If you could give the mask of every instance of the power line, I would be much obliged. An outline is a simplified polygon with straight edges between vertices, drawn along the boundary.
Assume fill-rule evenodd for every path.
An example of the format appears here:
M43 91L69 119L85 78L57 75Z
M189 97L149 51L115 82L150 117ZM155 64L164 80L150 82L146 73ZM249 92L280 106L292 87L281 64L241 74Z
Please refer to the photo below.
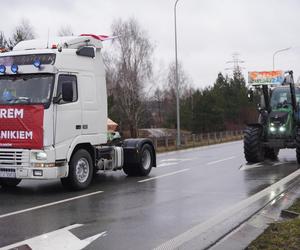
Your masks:
M239 58L240 54L236 52L232 54L232 58L233 58L232 60L225 62L228 64L232 64L232 67L226 68L224 69L226 70L230 70L234 73L233 74L241 72L245 68L240 65L246 62L244 60L240 60Z

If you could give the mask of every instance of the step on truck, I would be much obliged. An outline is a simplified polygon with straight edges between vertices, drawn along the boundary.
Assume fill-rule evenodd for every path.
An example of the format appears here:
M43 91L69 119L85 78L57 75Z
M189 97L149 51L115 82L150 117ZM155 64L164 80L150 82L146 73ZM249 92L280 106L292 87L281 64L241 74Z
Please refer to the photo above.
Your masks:
M147 176L156 164L156 153L153 143L148 139L127 139L120 142L117 146L107 143L107 97L105 75L105 71L101 54L102 44L102 37L93 35L80 35L82 36L63 37L45 40L36 40L22 41L15 46L11 52L0 53L0 186L5 187L13 187L18 185L22 179L60 179L64 187L75 190L80 190L88 187L95 173L102 171L108 171L123 170L129 176Z

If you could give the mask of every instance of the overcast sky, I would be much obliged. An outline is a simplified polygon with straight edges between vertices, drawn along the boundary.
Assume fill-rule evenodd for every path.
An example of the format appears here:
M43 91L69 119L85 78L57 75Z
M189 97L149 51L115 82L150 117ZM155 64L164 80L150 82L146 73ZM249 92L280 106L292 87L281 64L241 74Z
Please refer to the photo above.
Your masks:
M277 50L292 46L290 50L277 54L275 58L275 65L277 69L293 69L297 80L300 74L300 0L179 0L177 8L178 36L178 56L186 71L192 78L195 87L204 87L213 84L219 72L230 73L224 69L232 66L226 62L232 60L232 54L236 52L240 54L240 59L246 62L241 66L245 67L244 74L252 70L272 70L273 53ZM46 38L49 29L51 35L56 35L61 26L70 25L75 34L87 33L102 34L110 34L110 26L114 19L120 18L124 19L135 17L141 25L148 33L151 40L155 45L155 62L157 70L167 68L168 64L174 59L174 22L173 9L175 0L90 0L55 0L47 1L25 0L13 0L7 1L1 0L0 28L7 36L11 35L13 28L24 18L28 19L34 27L37 35ZM105 46L109 46L108 42Z

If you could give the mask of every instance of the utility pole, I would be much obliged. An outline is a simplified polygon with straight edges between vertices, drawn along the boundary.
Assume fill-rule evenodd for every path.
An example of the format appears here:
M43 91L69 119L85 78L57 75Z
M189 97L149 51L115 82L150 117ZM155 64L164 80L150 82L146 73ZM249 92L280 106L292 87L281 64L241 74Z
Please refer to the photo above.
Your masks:
M273 72L275 69L275 55L281 52L287 51L288 50L292 48L290 47L282 49L281 49L274 52L273 55Z
M177 148L179 148L181 144L180 127L180 108L179 91L178 72L178 66L177 47L177 21L176 12L177 4L179 0L176 0L174 7L174 16L175 34L175 64L176 74L175 78L176 82L176 97L177 115Z

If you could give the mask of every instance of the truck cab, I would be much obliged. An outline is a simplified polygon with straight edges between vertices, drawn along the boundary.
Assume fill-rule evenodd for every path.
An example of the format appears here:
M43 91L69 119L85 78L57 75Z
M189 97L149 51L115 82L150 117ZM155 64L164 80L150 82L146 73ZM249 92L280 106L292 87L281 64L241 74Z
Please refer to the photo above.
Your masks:
M107 141L107 101L105 72L101 54L102 42L100 37L92 35L85 35L76 37L61 37L48 40L31 40L21 42L14 47L13 51L0 54L0 186L16 186L23 179L55 179L60 178L64 186L76 190L86 188L90 183L94 173L101 170L103 171L123 169L127 175L148 175L152 167L156 165L155 149L151 141L147 139L128 139L121 142L119 146L108 146Z

